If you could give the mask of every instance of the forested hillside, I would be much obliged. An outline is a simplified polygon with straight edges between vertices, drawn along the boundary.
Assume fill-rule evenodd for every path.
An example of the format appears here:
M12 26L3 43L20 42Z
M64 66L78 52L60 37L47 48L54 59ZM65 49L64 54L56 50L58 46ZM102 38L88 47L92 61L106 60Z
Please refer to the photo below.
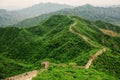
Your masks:
M32 80L49 80L47 79L54 80L64 80L62 79L71 80L87 80L91 79L98 80L119 80L120 78L119 73L120 75L120 61L119 63L120 56L119 51L120 53L120 31L119 33L120 27L118 26L114 26L114 25L99 21L95 22L90 21L76 16L56 15L55 15L41 22L36 26L31 27L27 28L20 28L14 27L0 28L0 59L0 79L8 77L31 70L37 69L39 70L40 68L39 63L45 60L50 61L51 64L49 69L47 71L43 72L39 72L38 75ZM103 48L103 46L106 50L102 54L95 59L89 69L79 68L75 68L71 67L70 63L76 63L78 67L79 66L84 66L87 62L88 61L90 56L94 54ZM65 64L68 66L64 67L55 67L54 64Z

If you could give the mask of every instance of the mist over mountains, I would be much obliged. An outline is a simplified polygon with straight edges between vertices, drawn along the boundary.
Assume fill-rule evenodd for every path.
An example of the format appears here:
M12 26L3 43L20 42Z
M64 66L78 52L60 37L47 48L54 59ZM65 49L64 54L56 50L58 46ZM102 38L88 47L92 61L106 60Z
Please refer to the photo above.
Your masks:
M64 9L54 12L48 14L44 14L33 18L29 18L20 22L21 23L16 24L15 26L23 27L34 26L37 24L39 24L39 22L46 19L52 15L59 14L72 15L76 15L89 20L95 21L99 20L109 23L117 25L120 25L120 14L119 16L120 12L120 7L95 7L91 5L87 4L88 5L85 5L73 8L74 9Z
M62 9L69 8L74 8L72 6L59 4L49 3L39 3L41 4L37 4L30 7L19 10L14 11L12 12L16 12L22 15L22 14L27 18L28 16L28 18L37 16L43 14L57 11Z
M66 5L57 4L51 3L39 3L41 4L37 4L30 7L18 10L9 11L2 9L0 9L0 26L5 26L12 25L19 22L20 21L24 20L24 19L33 17L43 14L57 11L62 9L69 8L74 8L72 6Z
M117 25L119 25L120 23L120 8L119 6L115 7L114 6L108 7L95 7L91 5L87 4L82 6L76 7L71 6L67 5L56 4L52 3L39 3L41 4L37 4L30 7L18 10L10 11L4 10L0 10L0 24L1 28L3 26L7 26L16 24L15 26L25 27L26 26L31 26L29 25L33 26L34 25L42 20L46 19L49 16L55 14L59 14L76 15L82 17L86 19L92 20L97 21L95 20L100 20L111 23Z

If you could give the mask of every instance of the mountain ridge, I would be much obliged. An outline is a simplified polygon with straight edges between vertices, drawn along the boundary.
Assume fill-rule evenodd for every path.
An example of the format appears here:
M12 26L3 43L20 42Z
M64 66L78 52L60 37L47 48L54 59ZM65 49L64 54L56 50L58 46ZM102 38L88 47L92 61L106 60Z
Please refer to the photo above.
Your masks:
M2 9L0 9L0 21L1 19L0 23L0 27L11 26L14 24L15 24L25 19L38 16L39 15L48 13L58 11L56 10L60 10L66 8L73 8L73 6L59 4L51 3L39 3L41 4L37 4L30 7L18 10L9 11Z
M30 17L34 17L39 15L48 13L53 12L66 8L73 8L73 6L68 5L64 4L63 6L63 4L51 3L38 3L40 4L33 5L30 7L19 10L12 11L14 12L18 12L20 14L24 14L26 18L28 15L29 19Z
M120 29L120 28L116 26L112 25L110 27L110 24L102 22L97 22L97 24L94 22L75 16L70 16L70 20L68 16L64 15L54 15L42 22L37 26L32 27L28 28L20 28L14 27L0 28L0 36L2 36L2 38L0 38L0 46L1 50L0 51L0 55L5 57L6 59L9 58L27 65L28 64L33 65L28 67L24 66L20 66L23 68L19 69L19 73L22 73L24 68L26 70L25 72L28 70L40 69L39 64L43 61L47 60L51 62L52 62L50 67L50 69L48 69L48 72L43 72L44 75L38 73L38 76L35 78L40 79L42 75L43 77L41 78L45 80L45 75L51 76L51 78L60 79L66 79L66 77L62 77L63 76L59 74L57 75L61 77L57 77L54 74L57 74L56 70L61 71L62 70L61 74L67 75L66 71L71 72L68 78L74 77L74 72L76 75L76 80L80 78L78 74L82 74L80 75L84 77L82 78L86 80L86 76L81 73L83 72L89 76L92 74L93 76L92 78L95 79L106 79L119 80L119 72L120 74L119 67L119 46L120 42L119 37L113 37L105 34L97 28L101 28L115 31L117 34ZM52 63L59 63L57 64L63 63L68 64L72 62L73 62L77 63L78 67L80 65L85 65L91 55L95 53L99 50L99 48L91 46L89 43L85 42L85 40L77 35L75 35L69 31L69 26L75 22L72 19L76 18L77 23L73 29L76 32L83 35L87 36L88 39L89 37L89 41L98 46L100 45L105 46L108 48L105 53L101 55L95 59L88 70L88 71L80 69L72 69L72 72L70 67L62 68L56 68ZM9 74L11 70L13 70L13 67L8 65L10 65L13 63L9 64L5 64L10 67L6 70L4 67L4 60L0 60L1 61L2 61L0 68L3 73L0 74L0 77L4 78L15 75L13 72ZM104 72L98 75L100 76L96 78L94 75L99 73L99 72ZM14 69L20 68L17 66ZM18 72L15 71L17 76ZM49 72L53 74L52 76L49 73ZM113 30L112 26L113 27L115 28ZM94 72L96 73L94 74L92 73ZM107 75L108 76L103 76L105 75ZM104 77L99 77L101 76L102 76ZM97 37L100 36L102 37Z
M52 15L58 14L69 15L73 15L77 16L76 15L92 21L96 21L99 20L109 23L116 25L118 25L119 27L120 21L119 23L120 18L119 13L120 15L120 8L105 7L96 7L89 5L85 5L77 7L76 7L72 9L65 9L58 11L47 14L45 14L32 18L30 18L26 20L24 20L14 26L18 27L16 26L22 27L35 26L33 25L39 24L39 22L48 18Z

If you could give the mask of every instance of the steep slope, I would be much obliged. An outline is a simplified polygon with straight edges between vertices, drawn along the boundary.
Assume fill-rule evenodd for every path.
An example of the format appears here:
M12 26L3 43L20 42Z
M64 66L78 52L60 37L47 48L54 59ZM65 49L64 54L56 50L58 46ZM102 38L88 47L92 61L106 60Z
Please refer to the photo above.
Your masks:
M114 74L118 76L116 77L120 77L117 73L119 73L119 69L118 65L119 67L119 62L118 60L120 59L119 54L119 41L118 41L120 38L120 37L116 36L118 37L113 37L109 35L107 35L100 31L99 28L102 28L108 30L113 30L111 31L118 33L119 35L119 31L118 30L120 29L119 26L114 26L110 24L102 22L99 23L99 22L95 25L91 25L94 23L89 22L89 26L90 27L87 27L88 25L84 25L83 23L79 23L80 28L77 28L74 30L78 31L78 32L83 34L89 37L93 40L97 41L98 42L104 46L108 47L109 48L104 54L100 56L101 57L96 60L98 61L95 61L94 66L95 65L96 65L95 63L98 63L99 65L98 67L98 64L96 69L101 70L99 71L104 71L108 73L111 73L111 75L115 75ZM94 30L98 32L97 33L93 32L92 30ZM111 59L115 60L111 63ZM88 28L91 28L93 29L91 30ZM88 24L88 21L86 21L87 22ZM102 37L97 37L100 36ZM84 29L84 33L83 31ZM92 35L89 35L90 34Z
M109 64L112 64L110 61L112 58L109 58L109 59L104 61L105 56L104 57L102 56L101 57L97 59L97 61L94 61L94 66L93 69L94 69L94 67L95 67L96 70L100 71L100 72L97 73L97 72L92 73L90 72L90 74L88 72L86 72L87 75L86 77L84 77L84 73L82 73L82 71L80 71L79 73L76 72L76 69L74 69L74 70L72 69L74 71L74 73L70 73L70 75L67 74L66 70L69 69L66 67L65 68L62 68L61 69L59 68L59 70L55 68L50 68L50 70L48 70L47 72L44 72L43 74L38 74L38 76L36 78L34 78L34 80L37 80L37 79L43 79L43 80L47 80L49 78L49 79L58 79L58 80L60 79L61 80L61 79L66 79L66 77L63 77L63 75L68 75L67 77L67 80L69 78L69 80L72 80L75 79L75 80L81 79L81 78L78 78L78 76L76 75L81 74L81 77L83 77L82 79L90 79L88 77L90 74L93 74L94 75L94 77L92 77L91 79L101 79L101 80L104 80L104 79L118 80L119 77L119 74L118 74L119 73L119 64L120 64L118 61L120 59L120 57L118 57L119 56L119 53L116 55L117 58L115 58L115 55L113 59L115 59L115 61L113 62L114 66ZM82 25L79 25L81 29L79 29L76 27L77 29L75 29L77 32L78 30L84 30L84 33L82 33L82 31L79 34L81 33L85 35L88 35L87 33L91 33L91 34L94 33L95 34L90 36L89 34L89 38L91 38L91 36L96 37L94 35L99 35L99 34L102 34L101 36L103 35L103 36L106 36L108 38L106 35L103 34L102 33L101 31L98 31L99 29L98 29L99 27L97 27L95 25L93 25L94 23L92 23L88 21L85 21L86 20L80 19L78 21L80 21L81 23L78 23ZM107 51L106 52L104 52L105 55L108 55L112 57L113 56L113 54L115 54L115 53L111 54L111 52L107 49ZM100 77L100 74L99 74L99 78L98 78L98 76L97 77L94 74L97 74L100 73L101 71L105 72L105 74L103 72L102 75L101 75L102 77ZM101 53L101 50L96 53L95 56L99 55L99 54L103 54ZM116 76L116 77L112 77L110 78L110 76L108 78L107 75ZM101 68L99 68L100 67L100 64L104 62L104 65L102 64ZM106 45L107 47L108 43L105 43L104 47ZM55 71L58 71L61 72L61 74L58 74L58 72ZM98 29L97 31L98 31L98 33L97 32L95 32L97 28ZM72 25L75 25L76 23L72 24ZM79 60L82 59L83 57L80 58ZM115 65L114 63L116 63L117 62L117 64ZM84 26L83 26L83 23L84 23ZM96 42L96 39L94 43ZM109 46L109 48L112 48ZM78 63L79 65L82 65ZM110 66L107 66L107 65L110 65ZM106 67L103 67L103 66L106 66ZM59 71L59 70L62 70L62 71ZM76 74L73 76L73 74ZM105 77L105 74L107 74ZM99 63L96 62L98 61ZM89 26L89 28L87 28ZM93 30L95 30L94 32ZM84 38L83 39L85 41ZM99 40L98 42L100 42ZM111 43L109 43L110 45ZM78 60L78 58L76 60ZM113 70L113 72L111 70ZM47 75L47 77L45 77ZM93 29L93 30L90 30ZM85 71L85 70L82 70ZM89 70L92 71L92 70ZM50 75L53 74L53 75ZM85 23L87 23L85 24ZM87 24L89 24L87 25ZM91 33L91 32L93 32ZM94 39L93 40L94 41ZM108 53L110 53L108 54ZM84 59L85 60L85 58ZM108 67L106 68L106 67ZM50 76L52 76L50 77ZM88 22L89 22L89 23ZM83 27L83 28L82 28ZM84 28L85 27L85 28ZM88 30L87 30L88 29ZM89 30L89 31L88 31ZM74 34L74 33L73 33ZM76 34L75 34L76 35ZM81 37L81 36L80 36ZM119 39L119 38L118 38ZM113 40L114 41L114 40ZM87 42L88 43L88 42ZM91 44L90 44L91 45ZM115 49L115 48L114 49ZM104 49L103 49L104 50ZM114 51L113 51L114 52ZM79 57L80 57L80 56ZM99 66L98 65L99 65ZM70 69L71 70L71 69ZM80 69L81 70L81 69ZM94 71L94 70L93 70ZM50 72L49 71L50 71ZM55 74L55 75L54 75ZM58 75L57 75L58 74ZM103 75L104 75L104 76ZM68 76L69 76L69 77ZM87 78L86 77L87 77ZM118 77L118 78L117 77Z
M32 64L26 64L19 61L13 60L15 59L10 59L6 57L1 56L1 53L0 55L0 79L1 79L11 76L16 75L21 73L26 72L30 70L31 70L32 66L33 68Z
M110 23L117 25L120 25L120 14L119 16L120 12L120 7L105 7L107 8L103 7L95 7L91 5L85 5L77 7L76 7L72 9L65 9L55 12L49 13L51 14L46 14L38 16L34 18L30 18L25 20L21 22L14 26L26 27L33 26L39 24L40 21L45 20L45 19L50 17L51 15L60 14L75 15L76 17L76 15L84 18L90 20L97 21L95 20L100 20L105 22Z
M37 67L38 70L39 68L39 63L45 60L47 60L51 62L51 64L50 69L42 74L40 72L39 75L35 78L37 79L41 78L45 80L46 77L48 79L50 75L52 79L62 79L66 79L66 77L62 77L63 73L67 74L67 73L63 71L68 69L68 73L69 75L69 70L71 74L67 77L73 79L74 75L76 78L76 80L78 80L80 76L77 74L82 74L83 79L90 79L83 74L87 74L87 76L91 76L91 74L93 75L92 79L106 79L119 80L119 72L120 74L119 67L120 63L119 62L120 57L119 56L119 46L120 42L119 37L113 37L109 35L104 34L103 32L99 30L99 28L109 30L110 29L114 32L119 33L118 31L114 31L120 29L118 26L115 26L107 23L101 22L104 24L101 26L101 25L97 24L100 22L93 22L80 18L76 16L55 15L41 22L38 26L27 28L21 29L23 28L10 27L12 28L0 28L0 36L2 36L0 39L0 48L2 48L0 51L0 55L17 61L17 60L21 62L21 63L32 64L32 69ZM67 64L74 62L79 66L83 66L89 61L89 57L95 54L96 58L90 64L88 71L84 69L75 69L71 71L70 71L71 67L59 68L59 70L52 64L56 63L58 64L62 63ZM61 73L57 75L59 77L55 77L56 75L52 75L52 76L49 74L57 74L56 70L60 71L63 70ZM103 50L102 45L106 48L105 52L100 52ZM4 74L0 75L4 78L10 76L12 75L5 76L3 77ZM81 34L80 36L76 35L76 33ZM75 32L73 34L70 29L71 29L73 29L71 30ZM81 36L86 36L86 38L85 39ZM106 26L106 28L102 28L102 27L103 26ZM21 68L20 71L24 71ZM8 69L11 68L10 66ZM99 76L95 75L98 74ZM111 28L114 27L114 29ZM100 36L102 37L97 37ZM72 24L72 28L71 27Z

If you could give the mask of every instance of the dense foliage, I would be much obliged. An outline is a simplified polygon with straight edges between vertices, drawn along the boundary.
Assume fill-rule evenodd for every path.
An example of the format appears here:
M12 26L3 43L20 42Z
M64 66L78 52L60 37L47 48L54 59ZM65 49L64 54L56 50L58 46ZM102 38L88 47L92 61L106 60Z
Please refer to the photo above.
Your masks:
M119 51L120 53L120 38L118 37L114 37L106 35L99 30L99 28L103 28L105 25L104 29L112 30L118 33L120 28L117 26L102 22L104 24L99 24L99 20L97 23L93 22L80 18L76 16L68 16L70 17L63 15L55 15L45 20L40 23L37 26L28 28L18 28L14 27L0 28L0 78L3 78L11 76L17 74L22 73L35 68L39 69L39 63L44 60L49 60L50 62L59 64L61 63L68 64L71 62L76 62L77 64L82 66L85 65L88 60L89 56L97 52L100 48L94 47L90 45L86 42L80 37L70 32L69 33L69 28L71 24L72 24L76 21L77 23L73 29L77 32L81 34L86 36L90 40L89 41L98 46L103 46L107 47L107 51L102 55L95 60L92 66L88 70L80 69L72 69L71 71L71 67L59 68L57 68L51 65L50 69L46 72L40 73L38 75L34 80L41 80L39 79L47 80L48 78L52 80L53 79L64 80L62 79L74 80L72 79L79 80L81 79L84 80L90 79L101 80L109 79L114 80L119 80L120 78L119 73L120 75L119 62L120 57ZM75 21L72 20L75 19Z
M38 76L32 79L35 80L54 80L52 79L57 80L116 80L114 77L110 76L103 72L102 72L92 69L87 70L83 69L78 69L67 67L59 67L55 68L53 67L51 68L47 71L46 71L41 74L41 72L38 73L40 74L36 75Z

